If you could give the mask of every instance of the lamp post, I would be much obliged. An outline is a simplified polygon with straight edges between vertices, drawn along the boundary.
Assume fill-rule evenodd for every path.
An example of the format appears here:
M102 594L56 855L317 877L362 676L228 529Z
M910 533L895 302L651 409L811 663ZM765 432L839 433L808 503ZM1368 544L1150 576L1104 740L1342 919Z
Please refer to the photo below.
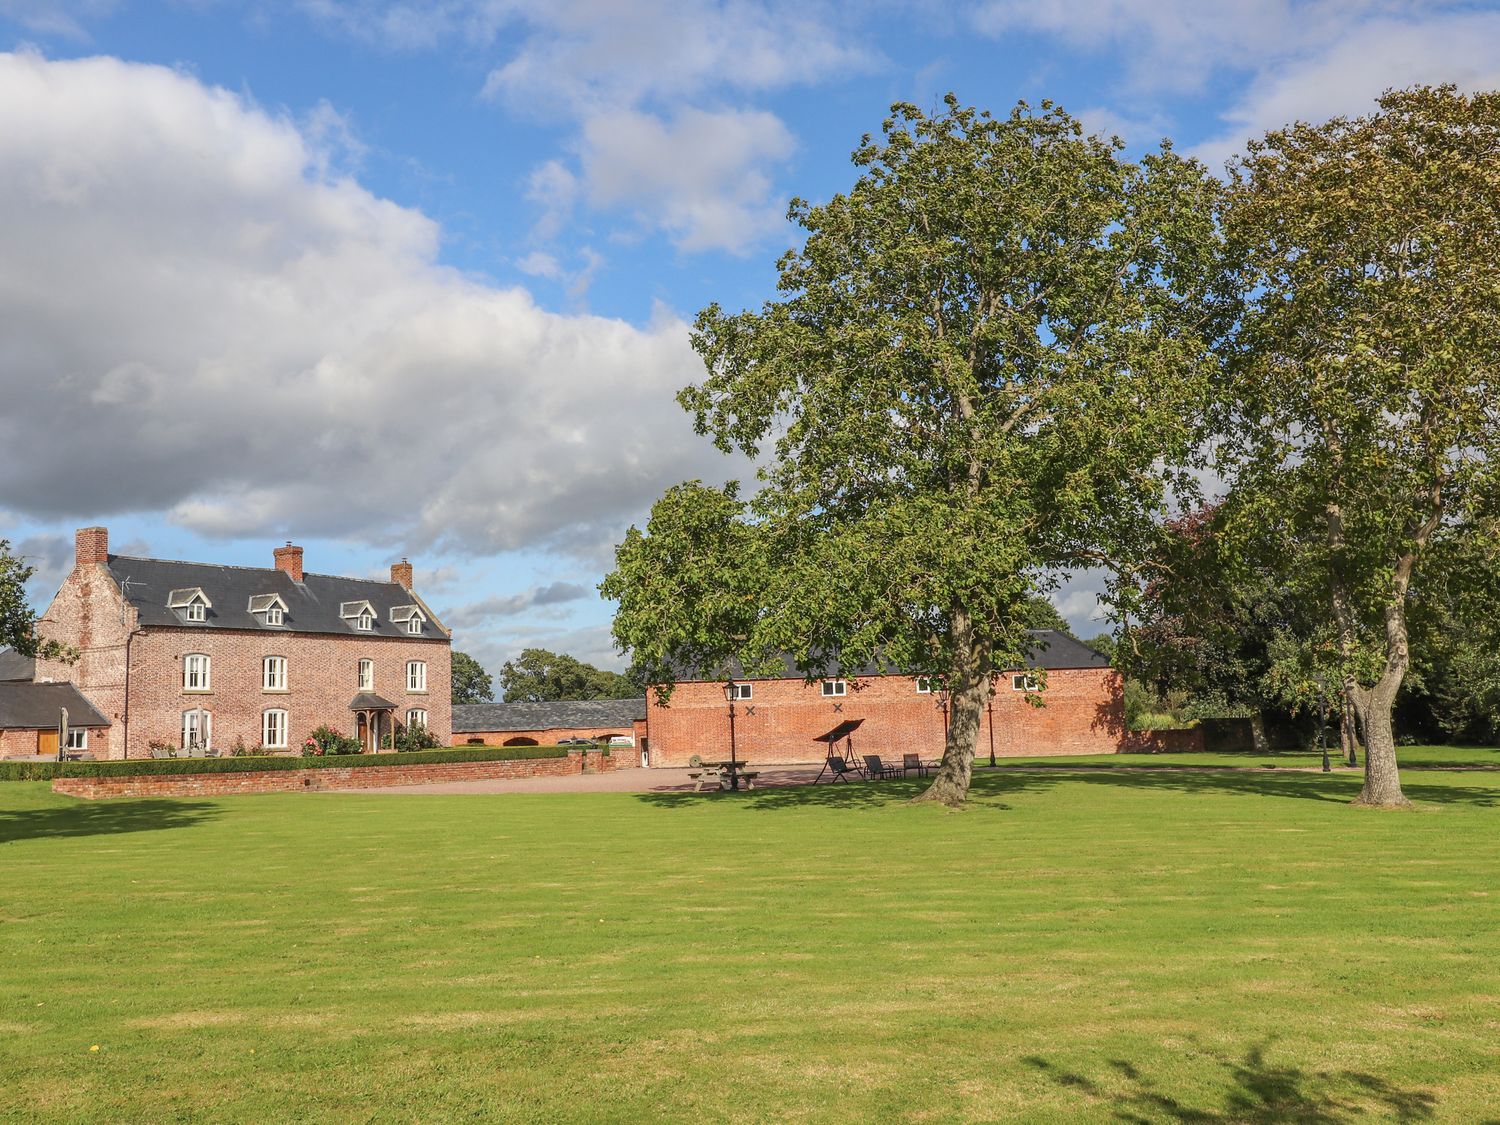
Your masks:
M731 750L731 784L737 789L737 758L735 721L736 715L735 702L738 696L738 684L731 679L725 686L725 696L729 709L729 727Z
M994 739L993 702L993 688L990 699L986 702L987 721L990 755L989 754L989 764L992 769L997 766Z
M1320 671L1317 676L1319 717L1318 740L1322 756L1322 772L1326 773L1331 772L1331 767L1326 736L1327 704L1325 677Z

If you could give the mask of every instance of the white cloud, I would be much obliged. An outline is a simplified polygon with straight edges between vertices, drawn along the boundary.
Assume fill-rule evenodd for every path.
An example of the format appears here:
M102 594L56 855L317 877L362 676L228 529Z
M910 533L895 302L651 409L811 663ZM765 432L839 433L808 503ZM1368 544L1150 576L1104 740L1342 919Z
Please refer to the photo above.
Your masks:
M0 0L0 18L12 20L32 32L42 35L54 35L77 40L86 40L88 36L84 24L92 19L107 14L115 8L117 0Z
M1443 15L1425 20L1380 20L1359 26L1324 50L1267 66L1237 103L1223 115L1228 125L1219 135L1198 146L1194 153L1215 166L1242 149L1246 139L1299 120L1317 121L1338 115L1359 115L1373 110L1375 100L1384 90L1422 83L1452 83L1469 90L1500 88L1500 13L1492 11Z
M445 623L453 628L473 627L500 618L514 617L534 609L558 606L597 596L595 589L572 582L556 581L543 586L535 587L520 594L497 596L453 608L441 615Z
M690 251L717 248L738 251L782 221L784 207L772 201L772 183L764 167L785 160L796 146L793 137L779 119L770 113L749 111L708 112L686 108L669 121L641 111L621 110L595 115L584 122L581 143L584 177L591 202L598 207L625 207L635 211L641 222L665 230L679 248Z
M597 557L669 482L723 470L671 398L700 372L680 319L663 312L644 329L608 318L548 314L522 289L487 286L437 264L439 228L422 214L379 199L351 179L320 175L318 153L298 127L175 71L103 59L51 62L33 55L0 55L0 397L0 503L39 519L158 512L202 534L342 537L430 554L436 545L475 552L554 543Z

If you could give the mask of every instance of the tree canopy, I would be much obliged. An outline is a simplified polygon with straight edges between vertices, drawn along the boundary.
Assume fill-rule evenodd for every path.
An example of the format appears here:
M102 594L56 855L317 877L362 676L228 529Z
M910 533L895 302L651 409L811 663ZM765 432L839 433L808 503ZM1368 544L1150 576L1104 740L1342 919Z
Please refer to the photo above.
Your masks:
M42 640L35 631L37 616L27 598L25 584L36 571L22 557L12 553L10 541L0 538L0 649L8 648L25 656L41 656L53 659L74 660L78 656L75 651L54 641Z
M472 656L459 650L451 653L452 703L460 705L493 702L493 679Z
M643 688L626 675L602 669L568 655L537 648L527 648L515 659L504 664L499 675L504 701L509 702L530 702L633 698L643 693Z
M778 262L780 296L756 312L730 313L713 304L698 316L693 339L708 375L678 399L722 451L739 450L761 464L754 494L690 482L666 493L643 530L631 528L602 590L620 603L614 636L654 679L683 664L714 671L733 656L752 669L790 652L809 676L868 662L944 680L953 708L943 764L925 797L956 804L966 797L979 722L995 674L1023 660L1033 602L1059 565L1129 563L1177 489L1186 495L1207 376L1217 305L1205 296L1217 280L1218 242L1212 211L1216 188L1202 167L1164 148L1133 164L1051 103L1020 105L1002 119L961 105L950 95L936 116L898 103L877 141L866 136L852 158L860 173L851 190L819 205L794 200L790 215L807 236Z

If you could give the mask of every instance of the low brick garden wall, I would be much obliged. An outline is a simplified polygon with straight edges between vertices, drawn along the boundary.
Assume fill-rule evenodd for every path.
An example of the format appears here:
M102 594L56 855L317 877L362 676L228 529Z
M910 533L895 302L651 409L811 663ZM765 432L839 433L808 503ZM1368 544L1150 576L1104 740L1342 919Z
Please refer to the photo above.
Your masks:
M629 768L629 759L590 752L557 757L421 764L394 760L390 765L220 773L118 774L107 776L55 777L51 783L54 792L82 799L126 797L199 797L257 793L308 792L429 784L460 781L564 776Z

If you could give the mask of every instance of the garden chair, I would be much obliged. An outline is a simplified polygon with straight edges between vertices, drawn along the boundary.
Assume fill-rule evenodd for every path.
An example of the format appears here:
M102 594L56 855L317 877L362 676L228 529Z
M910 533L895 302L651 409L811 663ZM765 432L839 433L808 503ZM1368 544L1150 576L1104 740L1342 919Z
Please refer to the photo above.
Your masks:
M841 756L830 755L826 760L824 769L815 780L815 783L821 779L824 772L831 772L832 776L830 782L847 781L849 774L856 771Z
M924 762L918 754L908 753L903 755L902 776L904 777L908 771L915 771L918 777L926 777L930 770L936 768L939 763L935 762Z
M205 749L201 746L196 745L188 749L187 757L192 758L201 758L205 757Z
M150 757L153 759L166 759L169 755L166 749L158 747L150 747Z
M886 766L882 763L879 755L863 755L864 760L869 780L883 779L901 776L901 768Z

